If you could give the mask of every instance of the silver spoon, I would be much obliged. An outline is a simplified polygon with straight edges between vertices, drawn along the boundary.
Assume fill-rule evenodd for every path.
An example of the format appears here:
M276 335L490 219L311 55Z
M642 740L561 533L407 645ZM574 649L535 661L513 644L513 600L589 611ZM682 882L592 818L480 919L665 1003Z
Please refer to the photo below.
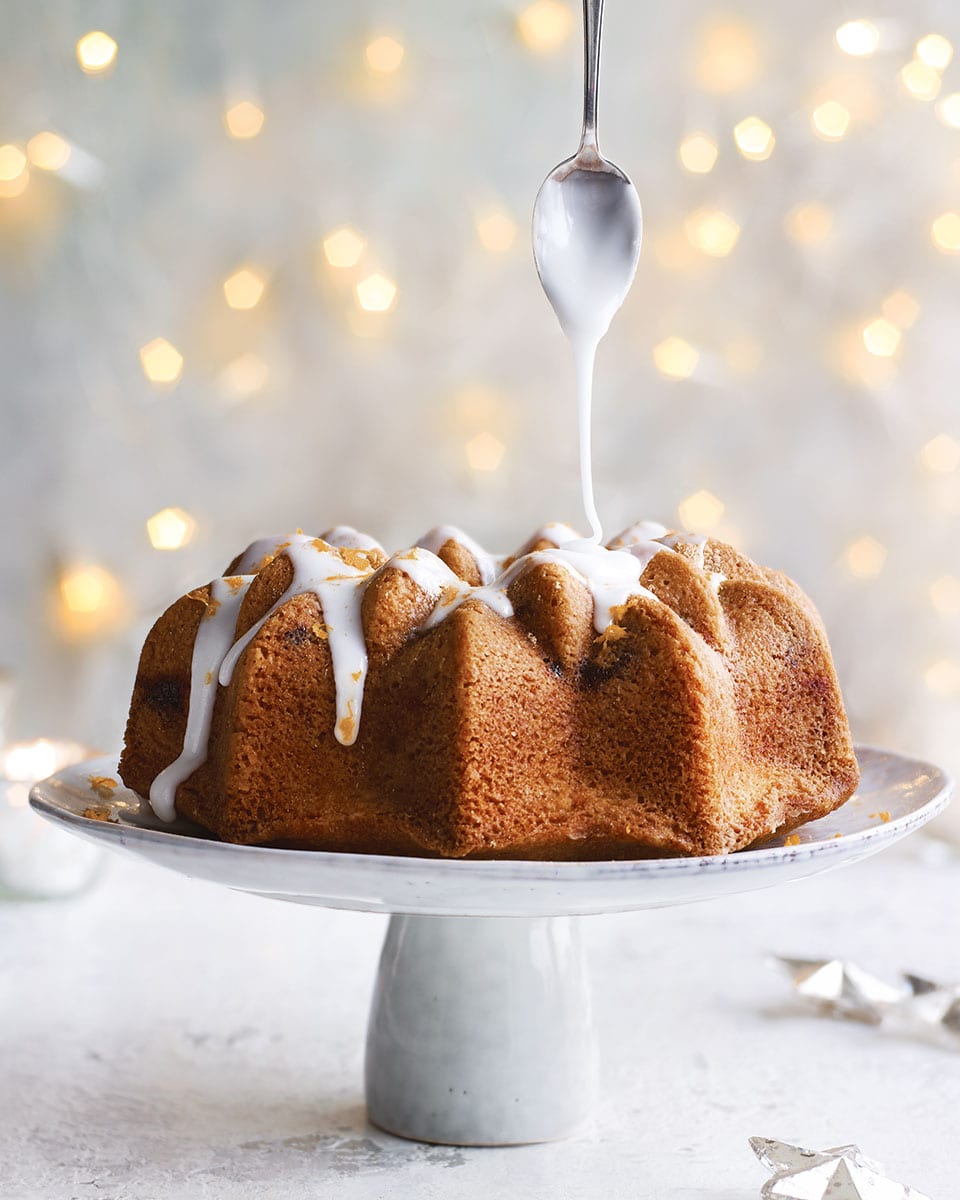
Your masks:
M568 337L593 335L594 345L602 337L627 294L636 272L642 233L642 215L639 197L629 177L600 153L597 137L597 101L603 0L584 0L584 99L582 135L577 153L554 168L541 186L534 206L533 229L534 255L541 283Z

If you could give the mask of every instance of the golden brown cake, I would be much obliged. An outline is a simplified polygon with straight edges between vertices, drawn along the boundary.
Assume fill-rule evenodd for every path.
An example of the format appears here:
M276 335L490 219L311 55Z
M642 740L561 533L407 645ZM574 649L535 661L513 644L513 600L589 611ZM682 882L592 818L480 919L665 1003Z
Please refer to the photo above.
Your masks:
M390 559L375 541L344 526L315 539L301 534L254 543L221 578L182 597L156 622L143 647L120 766L123 782L150 800L160 817L187 816L227 841L342 851L435 856L576 859L724 853L833 810L853 793L859 774L826 636L813 604L787 576L757 566L725 544L641 522L602 549L562 525L544 526L514 558L494 559L458 530L444 526Z

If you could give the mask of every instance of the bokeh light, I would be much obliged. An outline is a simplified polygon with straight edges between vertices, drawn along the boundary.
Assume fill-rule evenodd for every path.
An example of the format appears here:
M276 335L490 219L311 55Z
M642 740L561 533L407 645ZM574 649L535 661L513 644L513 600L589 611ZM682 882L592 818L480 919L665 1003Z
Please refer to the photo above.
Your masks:
M896 353L901 341L901 331L895 324L885 317L878 317L865 325L861 331L861 335L864 345L868 352L878 357L890 357Z
M875 53L878 48L880 40L879 30L872 22L866 19L856 19L845 22L837 29L835 35L836 44L844 53L856 57L867 57Z
M914 325L920 314L920 305L917 299L904 289L897 289L889 294L884 300L882 306L882 312L884 316L901 330L909 329Z
M179 507L167 507L152 515L145 523L150 544L157 550L171 551L182 548L192 539L196 526L195 519L188 513Z
M71 566L62 573L59 582L60 609L58 614L61 631L70 638L93 638L112 632L117 628L124 611L124 599L119 581L104 567L98 564L83 563Z
M720 210L704 208L697 210L686 219L684 227L688 239L695 248L712 257L724 257L730 253L736 245L740 235L740 227L732 217Z
M405 56L405 47L400 41L389 35L384 34L375 38L368 43L364 50L364 58L367 68L371 71L378 74L390 74L397 71L402 64Z
M68 141L53 131L42 131L31 137L27 144L27 156L33 165L43 170L54 171L60 170L69 160L71 153L71 147Z
M653 347L652 356L657 371L666 378L676 380L688 379L692 376L697 366L700 355L696 348L680 336L673 335L664 339Z
M223 119L226 130L231 137L238 140L249 140L259 135L265 122L265 113L258 104L248 99L243 99L233 104L225 111Z
M944 575L933 581L930 585L929 592L931 604L936 611L943 615L955 615L960 614L960 578L952 575Z
M953 92L942 98L937 104L937 114L942 123L950 128L960 129L960 92Z
M492 253L504 253L510 250L516 242L517 234L517 224L509 214L499 209L484 212L476 217L475 224L477 235L483 247Z
M754 82L760 71L760 53L754 33L747 25L733 20L723 19L706 24L700 31L695 50L694 74L697 82L705 91L725 94L742 90Z
M935 662L926 668L924 672L924 682L930 691L941 696L951 696L960 694L960 662L945 658Z
M817 136L824 140L833 141L842 139L846 134L849 128L851 120L851 115L849 111L843 104L836 100L828 100L816 107L811 114L812 125Z
M266 285L266 280L262 271L258 268L250 266L244 266L232 273L223 283L223 293L229 307L239 310L248 310L254 308L262 299Z
M716 142L707 134L703 132L693 132L685 137L681 142L678 149L679 160L684 168L688 171L695 174L705 174L710 172L716 164L719 152Z
M941 433L932 438L923 445L920 452L920 461L927 470L933 473L945 474L955 471L960 465L960 442L948 433Z
M709 533L717 528L725 512L725 506L722 500L708 490L701 489L687 497L678 505L678 515L683 529L694 533L703 534Z
M374 273L359 281L354 288L357 303L362 310L373 313L385 313L394 307L398 290L396 284L387 277L380 273Z
M844 558L849 573L857 579L871 579L879 576L885 565L887 558L887 548L877 539L870 535L864 535L850 544L845 551Z
M789 237L800 245L810 246L822 243L830 236L834 222L833 214L827 206L817 202L797 205L787 213L784 219L784 228Z
M753 161L764 161L770 157L774 149L776 140L772 129L765 121L755 116L749 116L738 123L734 129L734 139L738 149L744 158Z
M538 53L549 53L555 51L568 40L574 27L574 14L572 8L561 0L536 0L522 9L517 18L517 32L522 42L531 50Z
M118 45L110 35L102 31L91 31L79 39L76 46L77 59L82 70L91 75L102 74L111 68L117 57Z
M953 47L949 40L940 33L931 33L918 40L915 47L915 55L918 60L937 71L942 72L949 64L953 56Z
M11 198L21 195L25 190L29 182L29 172L26 155L19 147L13 144L0 145L0 198Z
M931 228L931 237L934 244L942 252L952 254L960 253L960 214L956 211L948 211L937 217L933 222Z
M903 67L899 73L898 78L902 88L906 93L916 99L926 102L933 101L939 93L941 86L941 76L936 69L919 60L915 59Z
M364 251L366 244L364 237L356 230L349 226L341 226L326 236L322 244L323 254L328 264L335 268L351 268L358 263Z
M151 382L162 384L173 384L181 377L184 361L183 356L166 338L159 337L141 347L139 354L143 372Z
M474 470L480 472L491 472L497 470L504 456L506 448L503 442L488 431L484 431L469 440L464 447L469 466Z
M232 360L221 370L218 379L221 394L224 400L230 403L245 401L261 392L265 386L269 376L269 367L262 357L253 352L244 352Z

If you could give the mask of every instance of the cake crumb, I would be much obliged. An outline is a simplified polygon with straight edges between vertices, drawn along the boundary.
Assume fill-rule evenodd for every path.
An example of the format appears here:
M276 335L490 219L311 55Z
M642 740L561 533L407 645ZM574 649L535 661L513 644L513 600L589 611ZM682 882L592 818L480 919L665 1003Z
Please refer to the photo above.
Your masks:
M342 560L357 570L368 571L372 569L366 553L358 548L348 547L339 548L339 554Z
M438 604L444 607L448 606L456 601L460 594L460 589L453 585L447 585L442 588Z
M112 814L110 809L104 806L92 806L83 810L82 815L85 819L114 823L119 823L118 818Z
M357 722L354 713L354 705L352 700L348 704L348 713L337 722L337 736L342 745L351 745L355 739Z
M118 786L118 781L108 776L100 776L92 775L88 777L88 781L91 788L101 799L108 800L112 798L113 793Z
M600 636L594 638L594 644L599 647L596 659L598 665L603 668L612 666L616 660L617 655L613 647L616 642L628 637L628 631L620 625L610 623Z
M209 619L215 616L221 605L220 601L212 597L208 602L202 619Z
M872 812L868 815L870 819L878 819L884 823L891 821L891 815L889 811L885 810L880 810L875 812Z
M310 627L313 633L318 639L328 640L328 630L326 625L322 623L315 623Z
M784 839L784 847L790 847L800 845L801 841L799 834L792 834Z
M352 673L351 676L354 682L359 682L362 676L363 672L359 670Z
M244 577L240 575L236 575L227 577L223 580L234 593L238 592L244 585Z
M213 670L207 670L205 677L205 685L209 687L213 682Z

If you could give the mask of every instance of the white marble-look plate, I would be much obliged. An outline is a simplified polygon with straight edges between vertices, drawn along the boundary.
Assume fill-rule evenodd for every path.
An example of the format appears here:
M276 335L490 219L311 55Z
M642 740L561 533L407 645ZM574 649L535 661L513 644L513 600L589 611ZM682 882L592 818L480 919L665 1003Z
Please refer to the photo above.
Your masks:
M102 758L69 768L35 786L30 800L39 813L86 839L190 876L268 897L321 906L383 912L475 916L547 916L613 912L667 906L758 889L813 875L870 856L928 822L948 804L951 780L935 765L863 746L857 750L863 776L857 793L840 810L795 830L789 846L782 834L748 850L721 856L592 862L472 861L348 854L226 844L189 822L161 823L143 799L120 784L114 790L90 784L91 778L105 777L119 781L116 757ZM91 808L109 810L109 821L82 815Z

